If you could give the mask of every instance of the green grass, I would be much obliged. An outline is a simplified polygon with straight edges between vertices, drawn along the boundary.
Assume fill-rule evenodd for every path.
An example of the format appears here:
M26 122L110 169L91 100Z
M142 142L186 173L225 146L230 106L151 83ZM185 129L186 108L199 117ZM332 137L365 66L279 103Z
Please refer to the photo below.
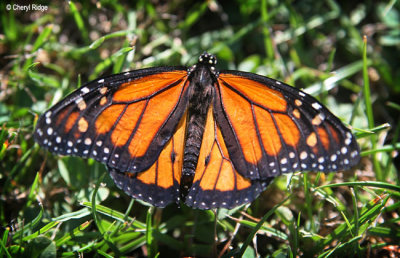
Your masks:
M215 2L173 1L158 5L142 0L132 6L102 0L97 7L91 1L48 4L49 11L16 12L7 10L7 3L0 3L0 223L0 257L36 257L40 255L74 257L78 255L103 257L126 256L201 256L290 257L386 256L400 254L389 250L400 242L400 208L399 159L396 155L400 147L399 133L400 61L400 5L396 0L385 3L341 4L335 1L233 1L228 4ZM275 78L296 86L315 96L353 129L362 150L362 161L353 170L334 173L298 173L278 177L259 198L250 205L233 210L202 211L171 205L164 209L150 208L128 197L114 185L103 165L92 160L52 155L34 143L32 135L38 116L80 85L97 77L134 69L162 65L192 65L205 49L218 56L218 68L249 71Z

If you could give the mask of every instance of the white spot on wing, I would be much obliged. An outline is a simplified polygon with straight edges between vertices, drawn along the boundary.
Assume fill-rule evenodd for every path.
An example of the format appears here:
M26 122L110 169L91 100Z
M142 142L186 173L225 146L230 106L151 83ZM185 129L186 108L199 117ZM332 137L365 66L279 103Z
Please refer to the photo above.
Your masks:
M317 110L321 109L322 107L319 103L315 102L312 104L312 107Z
M81 92L85 94L89 92L89 89L87 87L83 87L81 90Z
M79 97L81 98L78 98L75 102L77 105L79 109L79 110L83 111L82 110L86 109L86 102L82 99L84 98Z

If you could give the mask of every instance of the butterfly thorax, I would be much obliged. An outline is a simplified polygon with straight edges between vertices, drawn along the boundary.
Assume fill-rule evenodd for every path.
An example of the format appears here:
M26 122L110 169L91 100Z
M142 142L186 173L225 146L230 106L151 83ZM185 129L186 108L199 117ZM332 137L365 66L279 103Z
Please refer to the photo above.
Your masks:
M192 184L197 164L201 146L207 114L213 99L214 91L214 84L216 80L214 62L208 62L212 56L204 56L204 53L201 58L208 58L201 60L199 58L199 63L190 69L191 71L189 76L190 80L189 91L188 121L186 133L186 138L184 150L183 165L180 187L180 195L182 200L183 200Z

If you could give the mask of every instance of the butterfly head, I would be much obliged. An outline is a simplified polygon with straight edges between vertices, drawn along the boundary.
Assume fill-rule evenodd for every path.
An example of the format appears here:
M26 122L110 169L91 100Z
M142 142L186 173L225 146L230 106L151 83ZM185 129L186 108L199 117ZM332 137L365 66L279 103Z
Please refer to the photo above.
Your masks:
M217 60L215 55L210 54L206 52L204 52L199 58L198 60L200 64L208 65L211 66L215 66L217 64Z
M207 68L214 76L218 77L218 72L215 67L215 66L217 63L217 59L215 55L205 52L199 57L198 62L198 64L196 64L189 68L187 72L192 73L199 65Z

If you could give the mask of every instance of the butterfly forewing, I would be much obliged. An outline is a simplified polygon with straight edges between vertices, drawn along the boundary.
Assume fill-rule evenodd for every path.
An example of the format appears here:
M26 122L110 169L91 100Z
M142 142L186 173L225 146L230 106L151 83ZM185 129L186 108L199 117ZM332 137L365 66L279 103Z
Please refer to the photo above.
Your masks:
M275 176L281 173L292 172L301 170L316 171L334 171L346 169L358 163L359 157L359 150L355 139L349 130L321 104L312 97L300 91L281 82L261 76L243 72L227 71L219 73L217 96L215 100L215 115L223 135L235 168L246 177L254 179L262 179Z
M39 144L58 154L90 157L107 164L107 166L123 171L138 172L149 168L157 159L163 148L175 131L187 105L187 71L170 68L153 68L135 71L104 78L91 82L74 92L49 110L39 118L35 134L35 138Z

